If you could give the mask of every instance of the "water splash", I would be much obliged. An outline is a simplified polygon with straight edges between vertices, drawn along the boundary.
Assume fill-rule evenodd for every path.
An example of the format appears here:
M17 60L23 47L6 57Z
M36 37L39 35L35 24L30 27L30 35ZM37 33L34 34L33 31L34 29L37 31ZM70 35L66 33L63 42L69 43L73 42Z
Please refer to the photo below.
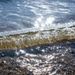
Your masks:
M20 31L22 33L31 32L35 30L37 31L44 30L48 30L58 28L56 27L60 28L61 25L61 28L64 27L74 26L75 22L73 21L75 20L74 15L75 15L74 12L75 12L74 7L75 6L74 1L66 1L68 0L64 1L60 0L60 1L58 0L54 1L56 0L50 1L52 0L40 0L42 1L32 0L31 1L27 0L28 1L24 0L20 1L21 0L14 1L16 0L6 0L7 2L7 3L1 0L0 3L0 18L1 16L0 21L0 37L2 34L5 35L7 34L8 35L16 33L16 34L19 33L20 35Z

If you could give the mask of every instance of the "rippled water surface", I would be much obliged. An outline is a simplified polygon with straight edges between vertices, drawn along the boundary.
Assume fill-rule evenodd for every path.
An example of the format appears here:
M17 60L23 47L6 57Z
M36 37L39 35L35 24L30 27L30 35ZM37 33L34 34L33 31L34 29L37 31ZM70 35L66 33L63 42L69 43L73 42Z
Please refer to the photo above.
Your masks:
M14 50L6 50L0 51L0 65L1 63L2 62L8 66L6 69L6 71L4 66L0 68L1 74L2 75L6 75L1 73L7 72L8 73L12 72L13 74L14 75L18 75L18 74L17 73L18 69L15 71L12 67L12 65L13 63L13 67L16 68L18 67L15 66L18 66L22 68L26 68L32 73L35 75L75 75L75 40L67 41L69 40L62 40L64 41L60 41L53 44L47 44L41 45L30 47L24 49ZM23 71L20 72L19 70L20 74L19 75L24 75L22 73ZM2 71L1 69L2 68L4 70ZM30 75L32 75L31 73ZM9 68L10 67L12 68L10 68Z
M75 8L74 10L75 6L75 0L0 0L0 34L1 36L7 34L5 33L9 34L20 33L24 33L28 31L33 31L37 30L35 31L42 30L55 29L65 27L67 27L75 25Z
M75 40L67 40L57 41L57 39L59 40L65 38L68 39L69 36L72 38L71 36L74 36L75 34L75 0L0 0L0 36L10 35L10 36L2 37L0 37L0 49L6 49L4 50L0 50L0 75L39 75L75 75ZM21 33L27 33L28 34L17 35L11 36L12 33L13 34L19 34ZM53 42L55 40L56 43L53 43L47 44L52 38ZM27 47L24 45L31 46L33 47L21 48L23 44L23 47ZM6 50L7 49L13 49L15 50ZM37 45L41 43L43 45ZM37 46L32 46L32 44L35 45ZM20 48L16 50L14 49L17 48ZM40 32L34 32L34 31L38 31ZM26 32L30 32L32 33L28 33ZM51 28L52 30L52 31L50 30ZM47 41L47 42L46 43L44 42ZM49 31L44 31L47 30ZM40 43L39 41L40 38ZM10 48L9 46L10 43ZM60 35L60 39L59 38ZM14 45L15 43L15 46Z

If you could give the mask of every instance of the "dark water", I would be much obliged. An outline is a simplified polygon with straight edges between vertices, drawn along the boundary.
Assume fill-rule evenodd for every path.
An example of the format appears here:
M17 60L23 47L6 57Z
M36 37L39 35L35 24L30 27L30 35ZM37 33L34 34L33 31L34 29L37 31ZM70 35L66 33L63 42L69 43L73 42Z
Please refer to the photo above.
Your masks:
M35 0L0 0L0 34L1 36L4 35L19 33L24 33L28 31L33 31L44 30L55 29L59 28L72 26L75 25L75 8L74 10L75 6L75 0L37 0L39 1Z
M8 50L0 51L0 63L1 61L3 62L9 66L13 65L11 64L14 63L13 66L14 66L14 68L16 63L18 67L19 66L22 68L26 68L30 71L35 75L42 75L40 74L45 75L75 75L75 40L69 40L71 41L67 40L62 40L64 41L59 41L55 43L51 44L47 44L41 45L30 47L24 49L14 50ZM10 69L8 70L9 72L10 70ZM8 67L6 70L7 71ZM1 69L0 71L2 72Z

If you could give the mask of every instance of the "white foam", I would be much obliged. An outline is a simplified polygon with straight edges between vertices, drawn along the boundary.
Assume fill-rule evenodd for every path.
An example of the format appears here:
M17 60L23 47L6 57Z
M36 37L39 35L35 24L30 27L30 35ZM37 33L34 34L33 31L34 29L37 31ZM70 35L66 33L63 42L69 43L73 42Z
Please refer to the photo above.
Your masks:
M1 4L0 13L1 15L0 22L2 26L0 28L4 28L7 29L5 28L11 29L9 28L13 26L16 29L14 30L9 30L11 31L3 30L3 32L0 32L0 36L4 36L12 34L23 33L35 31L47 30L52 29L56 29L64 27L67 28L71 26L75 25L75 23L73 19L68 19L68 15L69 16L75 13L73 12L75 11L73 7L75 6L75 4L74 3L70 3L65 1L59 0L61 1L56 0L58 1L52 1L48 2L47 0L40 0L42 1L38 0L39 1L35 0L36 1L32 0L31 1L27 0L29 1L21 0L23 1L17 0L18 1L13 0L12 2L4 3ZM23 22L27 22L31 24L32 25L31 28L26 28L25 25L22 25ZM54 22L58 21L58 23L56 23ZM64 19L64 23L63 21ZM4 9L5 8L7 9ZM61 22L63 23L60 23Z

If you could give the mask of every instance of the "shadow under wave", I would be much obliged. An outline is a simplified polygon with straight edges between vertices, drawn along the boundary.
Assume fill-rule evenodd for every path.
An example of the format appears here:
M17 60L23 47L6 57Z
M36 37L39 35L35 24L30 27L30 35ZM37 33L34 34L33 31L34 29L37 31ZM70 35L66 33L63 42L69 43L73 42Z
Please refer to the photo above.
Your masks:
M75 40L62 40L62 41L57 41L57 42L51 44L41 44L41 45L35 45L35 46L27 47L27 48L21 48L21 49L17 49L17 50L0 50L0 59L1 57L7 57L8 56L9 57L21 56L21 55L25 55L26 53L29 53L29 54L43 54L43 53L48 53L52 51L54 52L56 52L56 53L59 52L61 49L63 52L65 51L64 49L69 49L70 48L72 50L71 53L74 53L75 54L75 51L74 51L75 50ZM20 50L23 50L24 53L21 52ZM17 55L16 52L20 53ZM73 51L73 52L72 51Z

